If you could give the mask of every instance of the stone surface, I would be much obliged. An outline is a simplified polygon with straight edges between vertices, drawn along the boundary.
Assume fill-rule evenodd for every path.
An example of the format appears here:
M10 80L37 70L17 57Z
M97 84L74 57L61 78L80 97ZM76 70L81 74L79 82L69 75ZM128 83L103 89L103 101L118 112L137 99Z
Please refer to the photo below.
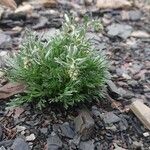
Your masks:
M89 141L81 142L80 143L79 149L82 150L94 150L95 146L94 145L94 141L92 140Z
M0 32L0 49L6 49L11 48L12 44L12 40L10 36L2 32Z
M127 39L130 35L133 30L133 29L130 25L122 24L114 23L110 25L107 27L108 32L107 32L110 37L114 37L117 36L123 39Z
M4 140L6 141L1 141L0 144L0 148L2 146L6 147L10 147L13 143L13 140Z
M108 112L106 113L102 116L103 118L104 123L105 121L105 124L110 124L118 122L121 120L119 117L112 112Z
M30 134L29 136L26 136L26 141L34 141L36 138L34 134Z
M20 138L16 138L12 146L11 147L12 150L30 150L29 146L25 141L24 139Z
M60 138L59 139L58 135L53 132L52 132L48 139L47 140L48 150L60 150L58 149L62 148L62 142Z
M91 116L89 112L85 110L82 110L78 116L74 119L75 126L75 130L77 134L81 135L81 139L84 140L85 140L92 136L93 135L94 125L95 125L94 120Z
M64 136L69 138L73 138L75 135L74 131L73 130L70 126L68 122L66 122L60 126L61 131L63 135Z

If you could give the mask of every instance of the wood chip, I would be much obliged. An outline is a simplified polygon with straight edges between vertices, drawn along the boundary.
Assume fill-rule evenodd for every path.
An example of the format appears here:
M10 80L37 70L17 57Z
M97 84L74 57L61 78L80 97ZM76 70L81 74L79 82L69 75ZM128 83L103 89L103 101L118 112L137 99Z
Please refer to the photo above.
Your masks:
M0 88L0 99L5 99L9 98L14 95L21 93L23 93L24 92L26 87L25 86L25 85L18 83L9 83Z
M11 9L15 10L17 7L17 5L15 1L13 0L0 0L0 4L4 5L11 8Z
M131 2L130 2L127 0L97 0L97 2L96 6L100 9L115 9L126 8L130 8L132 6Z
M144 104L140 101L136 100L138 101L135 101L132 103L130 108L133 112L145 126L146 127L150 130L150 108Z

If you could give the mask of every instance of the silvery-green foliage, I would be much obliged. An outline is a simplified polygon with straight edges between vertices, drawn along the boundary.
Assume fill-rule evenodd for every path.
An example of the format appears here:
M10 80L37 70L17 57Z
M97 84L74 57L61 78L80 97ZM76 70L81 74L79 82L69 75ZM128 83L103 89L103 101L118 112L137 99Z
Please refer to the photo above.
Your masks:
M9 63L10 67L7 71L9 79L18 82L25 84L27 88L25 94L19 96L15 99L12 100L11 104L16 105L20 105L24 103L31 102L35 103L40 108L46 107L46 104L54 102L63 104L65 108L72 106L82 101L89 101L93 99L99 99L103 94L103 90L107 76L107 67L106 58L101 55L96 53L92 48L89 41L85 37L87 30L88 22L81 26L77 24L67 16L64 17L66 21L63 26L60 32L54 37L47 42L42 42L41 38L37 38L36 34L32 32L28 32L28 36L23 43L18 54L17 53Z

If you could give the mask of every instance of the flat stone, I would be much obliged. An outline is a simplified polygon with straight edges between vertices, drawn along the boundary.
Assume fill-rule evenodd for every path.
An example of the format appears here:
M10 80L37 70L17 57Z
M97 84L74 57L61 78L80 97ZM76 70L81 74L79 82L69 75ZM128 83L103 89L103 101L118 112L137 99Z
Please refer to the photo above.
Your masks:
M54 133L53 131L47 140L48 150L60 150L58 149L62 148L62 142L58 135L56 133L55 135L55 131Z
M107 27L108 32L107 32L110 37L114 37L117 36L123 39L127 39L130 35L133 30L134 29L130 26L125 24L123 24L114 23L110 25Z
M115 84L113 84L115 83L110 80L108 80L107 83L108 93L109 91L110 95L116 98L120 97L121 95L119 89Z
M106 124L112 124L120 121L121 119L116 115L112 112L108 112L103 115L103 120L105 123Z
M61 131L64 136L69 138L73 138L75 135L74 131L73 131L68 122L66 122L60 126Z
M94 150L95 146L94 145L94 140L89 140L91 141L80 142L79 149L82 150Z
M75 129L76 133L80 135L81 135L81 139L84 140L86 140L90 138L93 134L95 123L89 112L86 110L81 110L80 114L74 119Z
M0 148L2 146L6 147L10 147L13 143L13 140L4 140L6 141L1 141L0 144Z
M29 146L25 141L24 139L20 138L16 138L12 146L11 147L12 150L30 150Z
M10 36L2 32L0 32L0 49L4 49L11 48L12 44L12 40Z
M129 19L133 21L137 21L141 19L142 15L141 11L137 10L132 10L130 11L129 12Z

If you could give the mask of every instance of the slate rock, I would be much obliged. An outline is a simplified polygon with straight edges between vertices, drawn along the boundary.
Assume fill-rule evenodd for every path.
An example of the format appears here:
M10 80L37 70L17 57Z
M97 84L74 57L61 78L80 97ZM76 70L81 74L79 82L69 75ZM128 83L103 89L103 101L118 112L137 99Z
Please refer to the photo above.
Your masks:
M135 21L140 20L142 16L142 15L141 11L137 10L133 10L129 11L129 16L130 20Z
M11 48L12 44L12 40L10 36L2 32L0 32L0 49L4 49Z
M119 88L114 84L115 83L110 80L108 80L107 83L107 88L110 95L114 98L119 98L121 96L120 93Z
M0 144L0 148L2 146L6 147L10 147L13 143L13 140L4 140L6 141L1 141Z
M75 129L76 133L82 136L81 137L82 140L86 140L90 138L93 134L95 124L94 120L91 116L89 112L86 110L81 110L80 114L74 119Z
M54 132L53 131L47 140L48 150L59 150L62 146L62 142L58 135Z
M94 140L88 140L90 141L80 142L79 149L80 150L94 150L95 146L94 145Z
M30 150L29 146L25 141L24 139L20 138L16 138L12 146L11 147L12 150Z
M112 112L106 112L108 113L104 113L102 117L103 120L105 124L112 124L120 121L121 119L116 115Z
M6 150L5 147L1 146L3 147L0 147L0 150Z
M2 140L3 136L3 129L1 123L0 125L0 142Z
M130 35L133 30L134 29L130 26L125 24L123 24L114 23L110 25L107 27L108 32L107 32L110 37L114 37L117 36L123 39L127 39Z
M45 27L47 27L48 23L48 19L45 17L40 17L39 21L35 26L34 24L33 29L41 29Z
M76 135L75 134L73 130L70 126L68 122L66 122L60 126L61 131L63 135L64 136L68 138L72 138Z

